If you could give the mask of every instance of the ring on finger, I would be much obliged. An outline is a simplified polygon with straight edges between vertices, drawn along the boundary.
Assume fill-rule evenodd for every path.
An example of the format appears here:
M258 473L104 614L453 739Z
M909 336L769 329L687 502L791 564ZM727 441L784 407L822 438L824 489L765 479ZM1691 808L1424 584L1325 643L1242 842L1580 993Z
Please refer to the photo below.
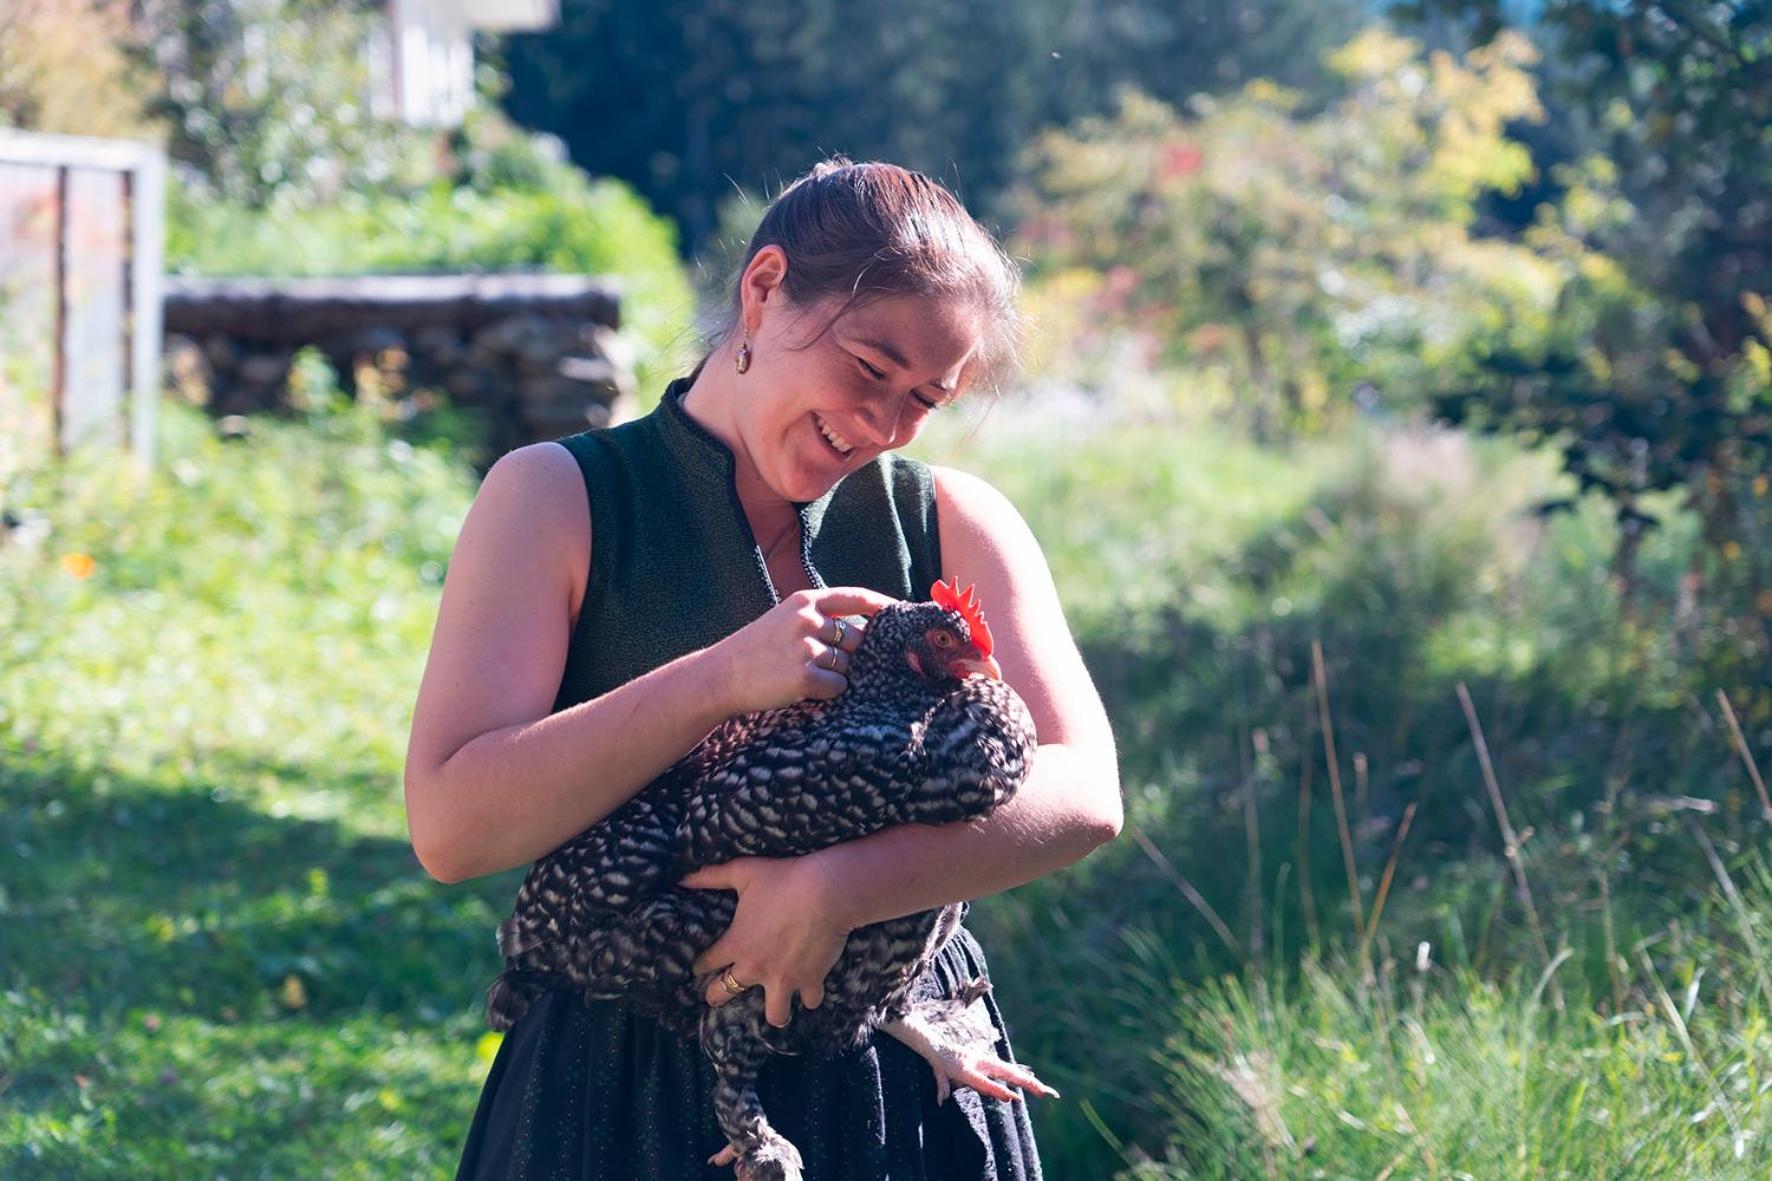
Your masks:
M730 994L735 996L743 993L747 986L739 984L733 975L729 967L720 975L720 982Z
M826 650L826 654L829 658L828 664L821 658L819 662L819 666L833 672L837 671L838 663L838 649L833 647Z

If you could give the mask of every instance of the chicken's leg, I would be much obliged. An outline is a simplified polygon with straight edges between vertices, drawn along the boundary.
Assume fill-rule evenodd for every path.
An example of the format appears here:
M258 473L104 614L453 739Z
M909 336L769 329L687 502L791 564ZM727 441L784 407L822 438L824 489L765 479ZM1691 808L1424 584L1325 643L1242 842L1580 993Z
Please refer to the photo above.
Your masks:
M983 1005L975 1003L990 990L990 983L981 976L966 984L952 1000L931 999L914 1002L901 1019L882 1025L880 1029L912 1049L929 1062L935 1073L938 1103L944 1102L953 1087L968 1086L993 1097L1012 1101L1022 1097L999 1080L1018 1085L1044 1097L1058 1098L1058 1092L1040 1081L1031 1070L1019 1064L1002 1060L995 1052L996 1032Z
M770 1051L763 1032L765 1020L760 988L723 1005L707 1008L700 1021L702 1047L714 1065L717 1078L712 1095L717 1120L728 1141L728 1146L709 1160L717 1166L736 1161L738 1181L803 1181L803 1161L796 1147L770 1125L756 1091L756 1079Z

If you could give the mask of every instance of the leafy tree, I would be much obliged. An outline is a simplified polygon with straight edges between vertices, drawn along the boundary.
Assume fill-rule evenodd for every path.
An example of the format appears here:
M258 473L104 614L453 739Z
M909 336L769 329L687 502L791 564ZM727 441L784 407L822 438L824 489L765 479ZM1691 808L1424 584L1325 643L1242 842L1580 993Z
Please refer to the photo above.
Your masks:
M1354 0L1305 5L1289 0L1033 0L1019 4L910 0L888 6L817 0L760 5L718 0L565 0L557 29L510 38L506 48L513 84L506 106L520 122L561 135L581 167L627 179L683 225L690 248L699 249L718 224L718 204L736 187L767 192L829 152L892 160L943 178L987 218L1015 177L1017 152L1038 129L1109 108L1123 82L1178 101L1200 90L1222 90L1258 74L1309 85L1318 79L1316 46L1340 35L1335 18L1359 7Z
M1551 0L1535 32L1557 61L1556 96L1583 125L1589 152L1582 160L1552 170L1567 193L1557 207L1542 209L1531 235L1548 254L1602 256L1608 265L1581 267L1560 294L1547 330L1535 337L1512 333L1475 350L1459 385L1441 400L1447 413L1481 425L1556 441L1577 481L1614 501L1622 530L1616 567L1628 585L1641 532L1657 520L1643 503L1651 493L1677 490L1701 520L1707 545L1690 579L1723 614L1713 626L1737 638L1745 669L1760 661L1759 684L1772 643L1772 506L1772 314L1772 5L1754 0L1708 4ZM1509 15L1494 3L1445 1L1434 7L1463 17L1478 38L1506 28Z
M278 198L298 202L327 201L359 187L412 185L430 177L429 136L372 116L367 43L373 22L381 19L367 0L138 0L139 53L161 80L148 107L170 125L169 153L198 183L226 199L257 207Z
M145 117L139 96L145 81L126 49L131 37L125 0L0 0L0 125L51 133L159 139L161 130Z
M1044 134L1032 151L1034 183L1019 196L1024 212L1019 244L1047 274L1099 274L1104 279L1086 293L1096 320L1133 326L1156 342L1157 358L1253 405L1254 423L1263 433L1310 424L1349 405L1357 390L1398 403L1418 400L1422 376L1478 324L1504 319L1506 308L1553 282L1527 251L1475 236L1476 201L1488 190L1513 188L1529 173L1529 160L1504 132L1507 121L1535 117L1539 109L1528 73L1531 46L1516 36L1460 60L1374 27L1329 58L1344 90L1317 113L1306 113L1299 94L1259 80L1226 99L1197 98L1185 117L1157 100L1129 92L1115 118L1086 118L1073 131Z

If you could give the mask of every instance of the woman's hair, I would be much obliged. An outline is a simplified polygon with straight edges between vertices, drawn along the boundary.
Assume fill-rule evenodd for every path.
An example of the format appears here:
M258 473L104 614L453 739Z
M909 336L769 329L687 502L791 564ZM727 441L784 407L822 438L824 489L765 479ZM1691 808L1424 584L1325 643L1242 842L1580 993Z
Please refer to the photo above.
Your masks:
M844 299L808 347L846 312L894 295L968 301L985 313L985 325L973 387L994 391L1016 368L1027 324L1015 304L1021 285L1018 266L947 188L921 173L884 162L854 163L839 155L820 162L780 192L765 213L728 284L729 302L712 336L713 345L689 375L694 379L712 354L737 329L742 309L738 282L760 249L777 244L788 258L784 292L793 305L806 309L832 296Z

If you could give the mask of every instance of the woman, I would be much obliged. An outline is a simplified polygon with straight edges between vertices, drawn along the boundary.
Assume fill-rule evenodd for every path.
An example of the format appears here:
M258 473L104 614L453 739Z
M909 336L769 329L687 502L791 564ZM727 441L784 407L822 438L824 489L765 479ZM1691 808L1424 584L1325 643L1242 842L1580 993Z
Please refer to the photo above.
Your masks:
M762 990L770 1021L786 1024L794 995L810 1006L854 927L1010 888L1074 862L1119 831L1121 811L1112 731L1068 630L1039 544L1006 499L978 477L894 455L927 421L1011 364L1017 331L1015 266L945 188L899 166L827 160L779 194L753 236L718 345L643 419L514 450L493 466L460 530L416 707L405 776L413 848L431 875L450 883L530 863L607 815L734 713L838 695L867 616L895 599L924 598L938 577L977 585L1003 675L1025 698L1042 739L1026 786L987 819L953 826L902 825L799 858L745 858L695 871L683 884L738 893L734 922L695 967ZM626 1008L556 989L537 1001L501 1043L467 1139L459 1176L634 1180L732 1177L708 1160L724 1146L707 1099L714 1075L700 1050ZM858 1050L826 1059L772 1058L758 1085L772 1123L802 1151L808 1178L1029 1178L1041 1175L1024 1102L988 1079L938 1107L929 1065L880 1033ZM935 975L944 997L987 966L965 928L939 954ZM716 979L708 1004L734 995Z

